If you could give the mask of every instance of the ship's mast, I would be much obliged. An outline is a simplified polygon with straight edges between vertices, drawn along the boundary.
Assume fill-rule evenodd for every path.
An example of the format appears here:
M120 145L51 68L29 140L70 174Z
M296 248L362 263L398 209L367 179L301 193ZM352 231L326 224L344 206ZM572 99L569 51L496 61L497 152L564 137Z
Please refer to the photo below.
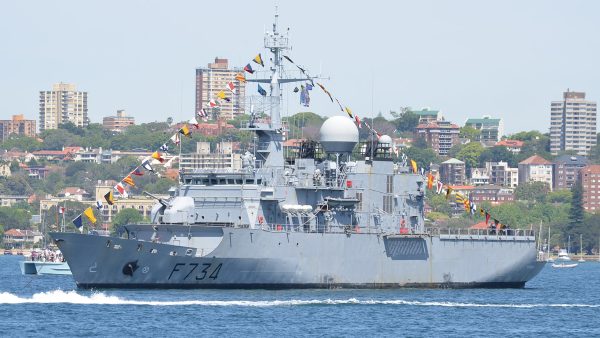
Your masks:
M280 110L281 92L281 84L280 79L283 69L281 62L282 55L282 51L288 49L288 38L287 33L284 35L280 34L278 30L278 6L276 5L272 32L266 32L264 40L264 44L265 48L269 49L273 55L273 65L271 69L270 89L271 91L270 95L273 101L270 107L271 122L274 129L281 128L281 114Z

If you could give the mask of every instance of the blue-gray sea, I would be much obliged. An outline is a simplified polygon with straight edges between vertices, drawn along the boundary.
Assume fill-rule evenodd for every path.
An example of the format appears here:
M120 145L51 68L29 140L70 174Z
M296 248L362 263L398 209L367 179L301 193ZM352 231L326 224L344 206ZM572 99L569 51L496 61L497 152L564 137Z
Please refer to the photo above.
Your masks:
M574 269L552 269L549 265L523 289L460 289L338 290L296 290L278 291L254 290L78 290L71 276L22 276L18 265L22 257L12 256L0 256L0 335L14 337L94 336L111 337L144 336L338 336L483 337L494 336L517 337L563 337L567 336L600 337L600 262L585 262Z

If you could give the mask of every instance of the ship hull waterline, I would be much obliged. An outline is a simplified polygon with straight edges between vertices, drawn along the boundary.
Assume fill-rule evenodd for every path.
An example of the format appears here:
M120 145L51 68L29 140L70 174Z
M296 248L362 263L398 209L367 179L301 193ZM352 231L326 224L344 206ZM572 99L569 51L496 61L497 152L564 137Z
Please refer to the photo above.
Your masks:
M536 259L535 242L496 237L483 240L474 240L466 238L443 238L439 236L388 236L373 234L351 234L275 232L224 227L222 240L213 251L202 256L188 255L190 248L169 244L147 242L138 240L71 233L52 233L51 235L67 259L77 285L82 288L211 288L260 289L336 288L521 288L546 265Z

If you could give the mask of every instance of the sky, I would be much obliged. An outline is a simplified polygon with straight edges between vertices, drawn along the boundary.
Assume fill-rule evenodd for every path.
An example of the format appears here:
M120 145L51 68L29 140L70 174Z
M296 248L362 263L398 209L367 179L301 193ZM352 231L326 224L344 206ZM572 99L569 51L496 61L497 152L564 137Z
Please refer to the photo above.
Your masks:
M403 107L440 109L446 119L462 125L467 118L487 115L503 118L507 134L529 129L548 132L550 101L561 100L564 90L585 91L589 100L600 101L600 19L600 1L505 0L501 1L378 1L303 1L280 1L280 28L290 28L291 58L311 71L330 78L322 82L344 104L364 118L380 113L389 118L389 111ZM229 59L231 65L242 67L258 53L268 54L263 48L263 34L271 27L275 1L124 1L104 0L100 1L2 1L0 7L0 119L9 119L14 113L38 120L39 90L50 90L53 83L67 82L88 93L88 115L92 122L101 122L103 116L115 115L117 109L124 109L139 122L165 121L170 115L176 122L193 118L195 102L195 68L204 67L217 56ZM322 92L312 91L310 108L301 107L292 86L284 89L284 115L309 110L326 117L341 113ZM248 92L254 93L255 88L249 85Z

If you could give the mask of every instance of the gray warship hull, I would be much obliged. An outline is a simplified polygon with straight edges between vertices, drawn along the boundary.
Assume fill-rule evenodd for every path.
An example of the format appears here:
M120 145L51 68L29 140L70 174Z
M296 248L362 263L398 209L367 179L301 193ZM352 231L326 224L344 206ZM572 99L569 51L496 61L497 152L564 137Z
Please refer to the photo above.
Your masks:
M253 101L245 130L255 135L253 143L242 156L240 168L221 168L196 166L180 168L177 185L166 200L159 198L150 215L150 223L128 225L118 228L119 237L63 233L51 234L68 262L77 285L88 288L126 287L169 288L328 288L343 287L366 288L421 287L521 287L541 270L545 263L537 260L536 240L533 232L525 230L457 229L444 231L426 228L425 205L428 188L431 194L433 173L430 167L426 184L424 167L418 175L415 161L409 168L406 155L400 156L390 136L380 134L370 127L368 140L360 144L359 122L346 107L349 116L332 116L325 121L319 131L319 143L308 138L284 151L288 129L281 116L282 83L302 82L313 87L314 81L303 68L299 78L285 77L284 60L294 63L284 52L289 51L287 34L277 32L277 13L272 32L265 32L265 46L272 54L269 78L248 78L247 82L269 84L270 96L264 93ZM446 185L446 198L450 200L452 188Z
M468 287L522 287L543 268L544 263L536 260L535 240L532 236L483 234L396 235L351 233L347 234L278 232L249 229L206 227L205 231L220 241L213 251L200 254L197 250L189 247L112 237L105 237L72 233L51 233L52 237L69 261L77 286L84 288L258 288L271 289L294 288L362 288L437 287L463 288Z

